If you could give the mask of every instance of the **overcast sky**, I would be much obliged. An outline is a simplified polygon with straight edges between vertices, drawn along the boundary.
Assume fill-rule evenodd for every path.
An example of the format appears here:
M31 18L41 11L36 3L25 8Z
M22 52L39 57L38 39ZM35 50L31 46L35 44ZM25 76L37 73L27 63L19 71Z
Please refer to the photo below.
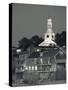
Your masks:
M47 30L47 18L50 17L52 18L53 26L53 32L57 33L61 33L61 32L66 30L66 9L65 7L57 6L48 6L44 5L46 6L40 5L33 5L25 4L27 5L23 4L13 4L12 19L12 46L16 46L18 41L23 37L31 38L33 35L40 35L38 36L43 37L43 35Z

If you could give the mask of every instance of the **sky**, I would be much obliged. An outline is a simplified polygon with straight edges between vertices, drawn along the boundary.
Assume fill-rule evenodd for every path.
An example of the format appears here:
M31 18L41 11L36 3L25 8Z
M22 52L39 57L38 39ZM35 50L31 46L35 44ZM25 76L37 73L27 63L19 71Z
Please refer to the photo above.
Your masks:
M24 37L30 38L35 35L37 35L41 37L43 37L44 33L46 33L47 29L47 20L48 18L52 18L52 22L53 26L52 28L54 33L56 34L57 33L61 33L61 32L66 30L66 7L64 6L56 6L42 5L38 5L22 4L13 4L12 7L12 46L17 46L19 40Z

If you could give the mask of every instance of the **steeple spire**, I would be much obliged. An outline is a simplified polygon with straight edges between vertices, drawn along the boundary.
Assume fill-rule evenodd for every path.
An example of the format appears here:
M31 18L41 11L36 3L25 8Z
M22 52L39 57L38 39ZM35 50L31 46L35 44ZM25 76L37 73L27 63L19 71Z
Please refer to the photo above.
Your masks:
M52 20L53 19L49 18L47 20L47 33L52 33L53 32L52 29Z

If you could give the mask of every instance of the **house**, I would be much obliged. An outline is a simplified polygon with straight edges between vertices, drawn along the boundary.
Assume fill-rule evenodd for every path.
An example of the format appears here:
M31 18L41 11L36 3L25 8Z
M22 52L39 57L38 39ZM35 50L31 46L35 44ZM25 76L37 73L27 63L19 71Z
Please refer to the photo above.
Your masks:
M66 80L66 53L65 53L61 51L59 51L55 57L56 59L56 67L57 65L56 69L57 67L56 76L56 80Z

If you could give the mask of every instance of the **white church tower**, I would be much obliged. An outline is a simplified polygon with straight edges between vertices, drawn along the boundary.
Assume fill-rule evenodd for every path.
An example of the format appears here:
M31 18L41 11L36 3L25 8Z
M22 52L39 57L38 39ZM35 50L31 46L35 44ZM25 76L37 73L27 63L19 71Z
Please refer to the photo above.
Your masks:
M49 18L47 20L47 31L44 35L44 41L38 45L41 46L52 46L57 44L54 42L55 38L55 34L52 29L52 20L53 19Z

